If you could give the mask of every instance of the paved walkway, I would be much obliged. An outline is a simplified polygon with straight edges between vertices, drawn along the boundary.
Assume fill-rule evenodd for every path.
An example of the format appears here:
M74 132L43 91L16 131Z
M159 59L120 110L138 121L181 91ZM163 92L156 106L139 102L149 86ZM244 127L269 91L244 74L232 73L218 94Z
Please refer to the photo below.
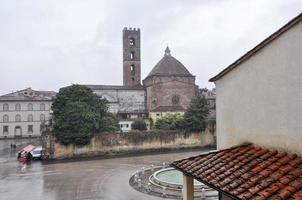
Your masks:
M150 166L152 163L156 165L161 163L202 153L201 151L176 153L131 157L108 159L100 160L82 161L42 165L39 161L35 162L25 167L19 164L16 160L14 153L9 153L0 157L0 199L13 200L23 199L38 200L62 200L81 199L126 200L138 200L142 199L149 200L161 199L159 198L140 193L133 189L129 184L129 179L133 173L143 167Z

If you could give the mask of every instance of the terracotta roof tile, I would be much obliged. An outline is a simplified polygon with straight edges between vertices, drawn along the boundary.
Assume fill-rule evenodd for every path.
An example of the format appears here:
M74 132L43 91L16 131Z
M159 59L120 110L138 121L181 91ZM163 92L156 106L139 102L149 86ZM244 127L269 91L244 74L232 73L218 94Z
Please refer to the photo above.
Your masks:
M255 199L259 200L272 199L289 199L293 200L298 199L302 200L302 157L295 155L289 155L286 153L281 153L262 148L249 144L209 153L173 162L172 166L188 174L190 174L196 179L220 191L239 199Z
M301 200L302 198L302 190L301 189L295 193L292 198L296 200Z
M288 185L295 187L296 189L297 190L301 190L302 188L302 178L297 178L297 179L293 181Z

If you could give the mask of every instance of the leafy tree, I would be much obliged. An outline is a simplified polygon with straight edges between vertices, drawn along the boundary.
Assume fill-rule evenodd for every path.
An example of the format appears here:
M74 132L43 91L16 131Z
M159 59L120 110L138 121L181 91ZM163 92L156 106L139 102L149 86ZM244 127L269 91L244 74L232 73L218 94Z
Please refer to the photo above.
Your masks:
M131 125L132 130L141 130L139 131L147 130L147 126L145 121L141 119L138 119L134 121Z
M100 127L99 131L102 132L107 132L118 131L119 129L118 119L117 119L116 115L113 114L108 112L106 113L105 113L103 117L101 119L100 123Z
M106 102L102 100L92 92L92 90L84 86L77 85L73 85L68 87L60 89L60 90L56 97L52 106L53 114L55 123L54 124L54 130L56 138L63 144L71 144L84 145L89 143L93 133L102 128L101 120L107 115L107 109Z
M184 115L184 129L189 132L201 132L205 130L206 128L207 123L207 119L209 112L209 106L207 101L204 96L200 95L196 95L198 96L192 98L191 102Z
M183 117L176 114L171 114L156 120L155 125L154 125L156 129L171 130L181 130L183 127Z

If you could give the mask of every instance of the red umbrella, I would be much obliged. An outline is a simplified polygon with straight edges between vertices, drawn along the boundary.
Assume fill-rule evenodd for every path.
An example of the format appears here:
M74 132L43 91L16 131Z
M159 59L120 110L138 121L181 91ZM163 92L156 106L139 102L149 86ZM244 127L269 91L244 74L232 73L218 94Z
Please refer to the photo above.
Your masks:
M30 144L26 146L20 151L31 152L34 148L35 150L35 146L34 146Z

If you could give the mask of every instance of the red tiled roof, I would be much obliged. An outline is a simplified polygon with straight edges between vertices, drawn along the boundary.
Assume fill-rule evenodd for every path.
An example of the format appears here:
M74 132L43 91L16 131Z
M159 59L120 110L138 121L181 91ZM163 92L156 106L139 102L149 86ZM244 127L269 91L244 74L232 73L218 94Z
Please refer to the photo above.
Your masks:
M302 156L292 155L255 146L251 144L247 144L239 146L188 158L176 161L174 161L171 165L177 169L191 176L209 186L235 199L248 199L259 200L272 199L285 200L283 199L296 200L302 200Z

